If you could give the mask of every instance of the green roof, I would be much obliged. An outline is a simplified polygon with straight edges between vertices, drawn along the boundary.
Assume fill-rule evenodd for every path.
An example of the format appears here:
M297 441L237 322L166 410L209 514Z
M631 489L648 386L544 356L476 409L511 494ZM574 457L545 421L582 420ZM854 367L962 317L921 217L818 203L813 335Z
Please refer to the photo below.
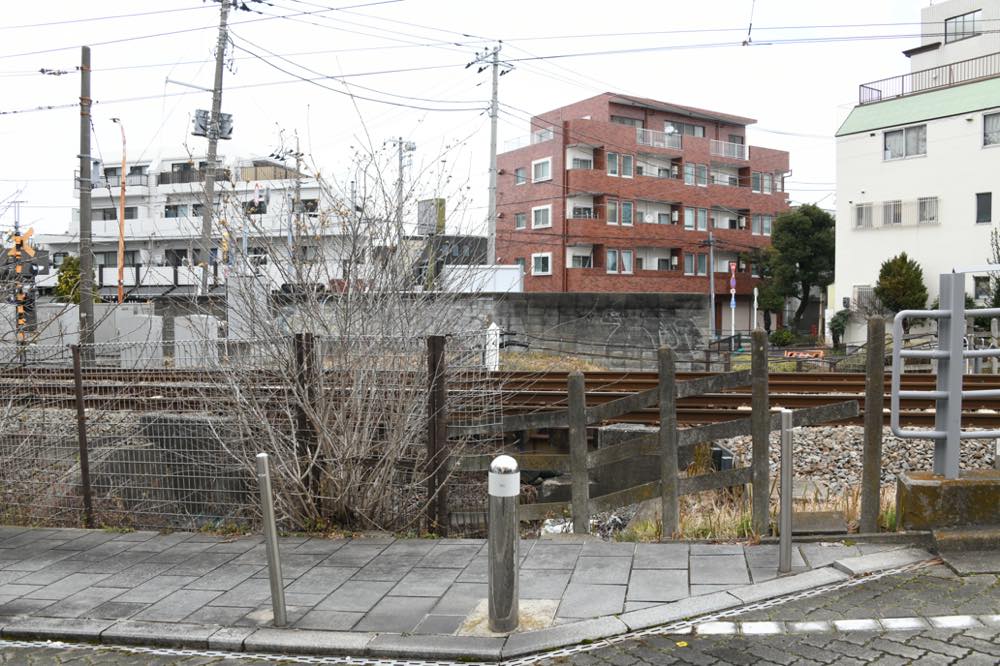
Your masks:
M1000 106L1000 76L990 79L858 106L853 109L836 133L837 137L846 135L962 114Z

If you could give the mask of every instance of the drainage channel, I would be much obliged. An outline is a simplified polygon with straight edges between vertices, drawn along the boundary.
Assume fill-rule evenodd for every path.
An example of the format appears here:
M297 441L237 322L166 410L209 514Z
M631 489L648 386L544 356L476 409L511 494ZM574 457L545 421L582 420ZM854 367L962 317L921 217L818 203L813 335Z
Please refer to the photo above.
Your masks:
M859 585L885 577L920 569L941 562L936 558L856 578L723 611L698 616L687 620L622 634L584 644L551 650L500 662L478 662L339 656L314 656L184 649L121 646L45 641L0 640L0 648L51 649L73 650L165 657L225 658L231 660L259 661L267 663L310 664L356 666L529 666L548 659L571 656L596 650L639 638L656 635L690 635L700 625L732 627L727 633L738 633L742 626L762 623L745 623L727 622L728 618ZM894 627L869 620L848 622L867 622L868 631L890 631ZM833 628L837 630L851 630L851 624L839 629L834 621ZM925 618L933 626L938 618Z

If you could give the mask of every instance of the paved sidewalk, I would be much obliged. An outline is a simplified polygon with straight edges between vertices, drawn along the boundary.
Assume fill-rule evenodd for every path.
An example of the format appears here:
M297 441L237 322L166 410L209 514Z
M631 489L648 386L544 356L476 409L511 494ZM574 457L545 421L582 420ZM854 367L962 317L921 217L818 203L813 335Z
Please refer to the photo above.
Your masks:
M665 622L670 617L735 606L751 600L838 581L857 571L828 567L833 561L901 547L888 545L858 546L803 544L794 550L794 577L777 579L777 546L606 543L599 541L546 540L521 542L521 606L535 606L551 629L520 634L515 638L466 636L469 616L482 609L487 592L486 543L480 539L400 540L389 537L332 540L302 537L283 538L280 545L290 627L299 631L270 629L271 612L265 553L261 537L226 538L194 533L116 532L95 530L0 528L0 626L4 636L32 636L87 639L107 642L171 644L229 649L302 651L304 645L318 652L364 650L371 654L415 654L428 645L436 646L439 656L472 656L486 659L537 650ZM926 556L917 551L904 551L904 560Z

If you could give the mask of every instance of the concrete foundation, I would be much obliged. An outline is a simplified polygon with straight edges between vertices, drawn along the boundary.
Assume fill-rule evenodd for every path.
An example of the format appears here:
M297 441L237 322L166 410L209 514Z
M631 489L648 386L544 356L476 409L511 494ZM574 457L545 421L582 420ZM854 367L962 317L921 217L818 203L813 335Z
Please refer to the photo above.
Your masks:
M899 478L897 486L897 525L899 529L914 530L928 530L947 527L978 525L994 525L1000 522L1000 470L963 470L959 479L949 479L927 472L904 472Z

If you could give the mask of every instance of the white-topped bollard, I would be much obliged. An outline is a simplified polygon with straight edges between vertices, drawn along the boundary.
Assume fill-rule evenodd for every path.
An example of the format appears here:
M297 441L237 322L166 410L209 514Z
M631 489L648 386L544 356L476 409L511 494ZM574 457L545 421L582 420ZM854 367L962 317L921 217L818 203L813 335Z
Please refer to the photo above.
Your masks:
M519 527L517 512L520 483L520 475L518 465L515 459L505 454L495 458L490 464L488 484L489 501L488 516L488 607L489 629L494 632L503 633L510 632L517 628L519 611L518 597Z

